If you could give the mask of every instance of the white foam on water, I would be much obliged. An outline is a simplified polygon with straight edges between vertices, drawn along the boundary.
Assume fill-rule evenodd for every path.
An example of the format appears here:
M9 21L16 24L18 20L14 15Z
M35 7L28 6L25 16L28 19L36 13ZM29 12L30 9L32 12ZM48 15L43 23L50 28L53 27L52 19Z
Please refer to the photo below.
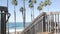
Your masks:
M11 29L10 28L9 33L14 32L15 32L15 29ZM23 31L23 29L16 29L17 33L19 31ZM5 31L8 32L8 31L9 30Z

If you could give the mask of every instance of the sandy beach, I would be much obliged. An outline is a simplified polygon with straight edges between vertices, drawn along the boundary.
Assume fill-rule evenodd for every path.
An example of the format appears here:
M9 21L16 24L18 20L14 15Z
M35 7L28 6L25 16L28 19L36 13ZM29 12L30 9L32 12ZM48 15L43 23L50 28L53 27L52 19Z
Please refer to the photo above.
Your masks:
M15 30L14 29L10 29L9 32L11 34L15 34ZM21 33L23 30L24 29L16 29L16 33ZM8 32L7 30L6 32Z

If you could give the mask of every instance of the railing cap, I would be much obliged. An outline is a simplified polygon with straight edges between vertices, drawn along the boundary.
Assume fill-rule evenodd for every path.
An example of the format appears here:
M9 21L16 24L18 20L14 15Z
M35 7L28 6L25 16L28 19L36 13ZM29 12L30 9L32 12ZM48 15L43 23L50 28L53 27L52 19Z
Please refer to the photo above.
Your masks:
M60 14L60 11L56 11L58 12L55 11L53 12L46 12L47 15L54 14L52 15L56 14Z
M8 12L8 8L4 6L0 6L0 11L3 11Z

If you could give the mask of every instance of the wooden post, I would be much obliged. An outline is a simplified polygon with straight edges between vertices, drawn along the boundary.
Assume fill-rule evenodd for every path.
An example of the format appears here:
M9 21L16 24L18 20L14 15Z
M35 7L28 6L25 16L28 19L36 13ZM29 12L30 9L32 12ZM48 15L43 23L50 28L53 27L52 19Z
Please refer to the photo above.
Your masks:
M43 32L46 32L46 22L45 21L46 13L43 13L43 17L44 15L43 20Z
M8 12L7 9L7 7L0 6L0 18L1 16L0 21L0 26L1 24L0 29L0 34L6 34L6 12Z

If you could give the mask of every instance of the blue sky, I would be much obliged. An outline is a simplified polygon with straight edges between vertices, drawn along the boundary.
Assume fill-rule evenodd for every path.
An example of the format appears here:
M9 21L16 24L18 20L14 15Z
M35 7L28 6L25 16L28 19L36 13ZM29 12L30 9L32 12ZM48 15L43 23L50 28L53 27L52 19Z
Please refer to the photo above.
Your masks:
M16 7L16 15L17 13L16 20L18 22L22 22L23 20L22 19L22 15L20 11L19 10L22 5L23 7L23 3L22 0L17 0L18 4ZM60 0L51 0L51 5L49 7L49 11L60 11ZM10 16L9 22L14 22L14 8L11 2L12 2L12 0L8 0L9 1L8 4L9 2L9 6L8 9L10 14L11 12L11 18ZM31 21L31 17L30 19L31 15L30 17L31 11L31 10L28 5L28 3L29 5L28 0L24 1L27 3L25 3L26 9L26 22L30 22ZM38 12L37 7L41 1L46 1L44 0L37 0L37 3L33 5L35 6L34 9L35 7L34 12L36 18L39 14L39 10ZM7 0L1 0L0 1L0 6L7 6ZM46 12L48 11L48 6L44 7L43 6L43 11ZM41 10L41 12L42 12L42 11Z

